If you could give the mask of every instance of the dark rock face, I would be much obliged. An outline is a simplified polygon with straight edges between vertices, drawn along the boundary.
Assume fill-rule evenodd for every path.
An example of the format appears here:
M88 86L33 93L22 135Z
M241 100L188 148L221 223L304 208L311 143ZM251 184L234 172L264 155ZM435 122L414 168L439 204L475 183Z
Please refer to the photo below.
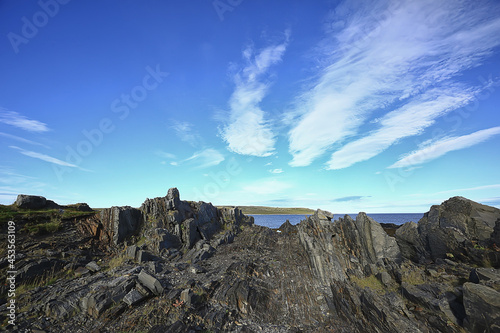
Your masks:
M395 237L401 251L403 257L411 260L415 262L423 262L425 259L425 253L423 244L418 231L418 227L417 223L413 222L407 222L397 229L395 233Z
M497 332L500 328L500 293L489 287L479 284L469 283L465 283L463 301L467 315L466 322L466 327L472 332Z
M214 243L214 247L222 243L230 242L234 237L234 230L240 226L253 224L253 217L248 217L242 214L241 210L237 208L224 208L218 209L209 203L199 202L189 202L180 200L179 192L175 187L168 190L167 196L151 199L146 199L139 209L128 207L114 207L102 210L99 216L88 218L85 223L79 223L79 229L84 233L93 237L100 242L102 248L115 247L134 236L146 240L146 249L156 255L172 249L192 249L198 242L203 241L207 242L211 240L223 230L230 232L224 238L218 237L218 244Z
M491 235L491 245L496 245L494 246L500 247L500 219L498 219L495 224L494 230L493 231Z
M320 276L329 277L336 281L345 281L345 269L357 267L361 272L365 266L371 264L383 264L384 260L399 263L403 259L395 238L387 235L379 224L361 212L355 221L348 215L332 224L324 214L316 214L297 226L299 231L299 236L304 246L313 256L314 267L316 267ZM328 267L334 271L325 270L322 261L330 263Z
M418 230L425 248L433 259L441 258L445 258L447 252L460 259L466 259L470 254L466 251L467 247L466 245L475 242L482 244L489 242L495 226L495 222L500 218L500 209L483 205L461 197L454 197L437 206L432 206L431 208L418 223Z
M142 213L137 209L127 206L123 207L111 207L111 208L102 210L100 214L100 218L102 225L103 233L107 235L112 240L115 245L119 244L133 235L137 234L142 221Z
M44 208L47 202L46 198L41 196L25 195L18 195L18 196L15 203L19 208L26 209L39 209Z
M155 240L152 245L155 252L159 253L164 249L184 247L190 249L199 241L209 241L224 228L229 229L245 224L253 224L253 218L244 216L239 208L224 208L218 209L209 203L201 202L189 202L180 200L180 196L177 188L169 189L166 197L152 199L148 199L142 204L141 209L145 218L145 225L142 232L145 237Z

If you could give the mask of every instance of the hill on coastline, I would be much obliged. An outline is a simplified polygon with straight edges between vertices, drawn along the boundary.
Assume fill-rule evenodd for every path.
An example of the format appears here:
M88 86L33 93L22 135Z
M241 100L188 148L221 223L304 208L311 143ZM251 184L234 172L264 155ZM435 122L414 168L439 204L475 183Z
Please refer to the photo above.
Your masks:
M256 206L237 206L237 208L241 209L242 213L246 215L306 215L312 215L315 211L311 209L307 208L298 208L278 207ZM233 208L236 206L218 206L218 208L228 207Z

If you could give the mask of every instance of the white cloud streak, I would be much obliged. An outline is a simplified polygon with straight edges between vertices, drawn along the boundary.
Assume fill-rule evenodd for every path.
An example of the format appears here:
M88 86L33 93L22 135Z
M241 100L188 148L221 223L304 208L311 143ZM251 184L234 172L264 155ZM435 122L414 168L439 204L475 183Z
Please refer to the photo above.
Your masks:
M278 169L273 169L269 170L269 172L275 174L279 174L285 172L280 168L276 168Z
M16 112L5 109L0 107L0 123L4 123L27 131L34 132L45 132L50 130L45 123L35 120L30 119Z
M477 90L459 86L451 81L453 77L468 69L476 66L500 44L500 25L499 6L494 3L473 3L466 1L411 1L377 1L370 4L370 8L353 8L359 5L346 1L338 7L333 18L328 38L321 44L320 49L326 55L327 63L312 87L301 96L296 111L299 117L289 133L289 149L293 157L290 166L306 166L329 150L357 134L358 130L373 112L394 111L384 117L385 122L380 129L372 132L367 137L346 146L332 156L326 168L333 169L343 168L376 155L401 138L408 135L399 131L401 126L395 126L391 122L411 117L409 109L420 110L426 105L432 105L433 111L412 130L416 135L433 123L434 119L472 99ZM433 102L429 96L439 91L440 101ZM345 159L351 152L355 156L350 163ZM391 129L400 133L383 134ZM402 115L394 114L401 111Z
M470 91L448 88L444 89L436 89L428 92L405 105L385 115L379 122L381 126L378 130L373 131L363 138L350 142L332 154L330 161L327 164L327 170L339 169L346 168L358 162L367 160L377 155L388 148L399 140L403 138L420 134L426 128L434 123L434 119L452 110L465 105L472 99Z
M161 150L158 150L154 153L158 156L163 158L172 159L176 159L176 155L175 155L171 153L165 152Z
M455 137L449 137L435 141L420 149L413 152L402 158L388 168L395 168L410 167L416 165L423 164L442 156L449 152L467 148L485 141L496 135L500 134L500 126L478 131L471 134Z
M25 143L41 146L45 148L49 148L49 147L43 144L17 136L2 132L0 132L0 136L6 137L10 139L11 139Z
M267 47L253 57L254 49L248 48L243 51L243 56L247 62L246 66L234 76L236 87L229 101L230 113L228 122L221 130L221 136L228 145L228 149L233 152L244 155L259 156L269 156L274 152L275 136L268 120L266 120L265 113L259 105L268 92L269 84L262 82L262 78L268 71L271 66L280 62L285 52L287 45L287 41L283 43Z
M83 169L74 164L69 163L50 156L48 155L36 152L25 150L16 146L9 146L10 148L18 150L21 154L37 159L54 164L68 167L77 168L82 170L89 171L84 169Z
M500 188L500 184L495 184L491 185L487 185L465 188L451 190L441 191L433 194L436 195L445 194L465 192L472 191L494 190L499 190Z
M225 160L224 156L220 152L216 150L211 148L207 148L207 149L194 153L192 156L182 161L182 164L186 162L195 166L195 168L200 169L206 168L218 165ZM170 163L173 165L180 165L174 161L175 164Z
M190 123L186 122L174 121L174 125L172 127L175 131L177 136L183 141L188 143L189 144L194 147L198 147L202 145L203 141L203 140L199 134L193 129L193 125Z

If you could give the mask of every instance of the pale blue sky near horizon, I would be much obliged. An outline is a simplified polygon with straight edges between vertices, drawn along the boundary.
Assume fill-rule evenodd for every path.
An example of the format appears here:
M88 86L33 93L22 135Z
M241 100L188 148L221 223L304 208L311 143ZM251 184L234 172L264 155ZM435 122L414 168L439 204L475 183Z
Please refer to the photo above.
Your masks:
M201 200L220 205L255 205L320 208L339 213L364 211L371 213L420 213L457 194L500 209L500 38L500 3L496 1L315 1L162 1L0 0L0 204L11 204L19 193L41 195L62 204L86 202L93 207L138 206L148 197L165 196L169 187L177 187L184 200Z

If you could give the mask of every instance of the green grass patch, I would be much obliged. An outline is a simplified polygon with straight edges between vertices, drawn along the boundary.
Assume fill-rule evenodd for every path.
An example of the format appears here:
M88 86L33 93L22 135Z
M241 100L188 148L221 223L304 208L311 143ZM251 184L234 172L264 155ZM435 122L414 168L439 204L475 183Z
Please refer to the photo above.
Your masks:
M123 251L118 254L117 254L112 258L110 260L107 264L107 270L111 270L115 268L123 265L128 259L126 256L124 249Z
M38 224L45 224L49 222L52 222L56 219L64 219L79 218L95 214L95 212L85 212L70 208L54 209L45 209L37 210L21 209L14 205L0 205L0 224L6 223L11 220L16 221L25 221L30 224L31 231L37 231L34 229L39 229L43 232L53 232L53 230L57 230L57 225L55 224L43 226L35 226Z
M57 231L61 228L62 224L60 219L55 218L50 221L34 224L26 224L24 228L24 230L31 234L40 235L45 234L49 234L53 233Z
M403 274L402 278L402 282L405 282L412 285L420 285L426 283L426 280L424 275L420 272L415 271L411 271L404 274Z
M350 279L353 282L359 287L365 289L363 288L367 287L379 293L383 293L385 292L385 288L381 282L373 275L371 275L363 278L359 278L355 276L351 276Z

